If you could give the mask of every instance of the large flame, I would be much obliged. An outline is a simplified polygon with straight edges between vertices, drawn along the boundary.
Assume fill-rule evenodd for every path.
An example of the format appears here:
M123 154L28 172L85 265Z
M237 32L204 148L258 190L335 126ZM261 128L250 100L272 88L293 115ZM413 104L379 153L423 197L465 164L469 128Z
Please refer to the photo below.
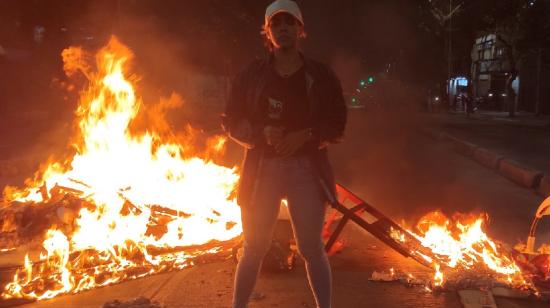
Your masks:
M171 268L180 268L192 263L193 255L219 251L216 247L190 252L154 253L160 249L204 244L213 241L224 241L237 237L241 232L239 208L231 196L238 179L237 170L220 166L205 158L190 155L189 145L170 141L153 130L133 134L129 128L143 106L127 74L127 67L132 57L132 52L113 37L96 55L96 67L86 61L85 52L79 48L69 48L62 53L68 73L79 71L88 79L88 87L81 94L77 111L78 130L73 141L75 153L66 159L48 164L35 182L26 189L10 192L7 199L43 204L53 198L57 187L76 195L83 204L75 215L75 227L71 232L55 226L50 228L43 243L44 252L36 264L25 258L25 269L17 273L1 295L5 298L20 297L42 299L66 293L72 293L146 275ZM225 139L216 137L208 142L210 151L220 151Z
M465 274L472 270L490 275L497 281L519 288L530 288L532 285L506 249L492 240L482 228L487 219L486 215L475 216L471 215L457 215L450 219L440 212L436 211L424 215L417 224L415 230L406 230L420 241L421 245L425 248L424 252L416 251L425 261L433 266L434 272L433 285L440 288L443 284L445 279L444 269L451 269ZM394 230L391 235L395 239L405 244L406 238L400 231Z

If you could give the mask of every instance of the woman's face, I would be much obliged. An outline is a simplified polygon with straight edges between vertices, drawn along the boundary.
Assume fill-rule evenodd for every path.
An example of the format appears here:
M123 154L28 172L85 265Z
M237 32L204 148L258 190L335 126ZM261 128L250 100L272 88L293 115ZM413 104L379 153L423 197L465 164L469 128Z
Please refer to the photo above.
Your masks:
M290 49L296 47L299 39L303 33L303 27L301 23L294 17L290 14L282 12L277 14L272 17L268 25L266 30L267 36L273 45L275 49Z

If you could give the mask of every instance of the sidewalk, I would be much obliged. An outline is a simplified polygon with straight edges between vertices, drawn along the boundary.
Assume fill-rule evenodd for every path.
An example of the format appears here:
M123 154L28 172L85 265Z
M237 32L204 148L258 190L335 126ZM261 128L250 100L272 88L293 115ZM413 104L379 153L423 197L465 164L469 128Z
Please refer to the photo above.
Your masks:
M550 115L535 116L535 114L521 111L518 111L514 117L510 119L508 112L498 111L488 111L480 110L468 117L472 119L487 121L492 122L498 122L504 124L519 126L532 127L550 127ZM459 116L465 116L464 112L454 112L448 114Z
M476 147L487 150L500 157L514 161L524 166L544 174L543 184L547 186L550 179L550 116L542 116L538 117L527 113L520 113L514 118L509 118L506 112L480 112L467 118L464 114L455 113L425 114L419 116L424 120L427 128L437 132L444 132L450 136L472 144Z
M448 133L456 137L488 149L542 171L550 176L550 116L537 117L531 114L520 113L514 118L509 118L505 112L479 112L468 118L463 114L453 113L425 114L421 115L429 128Z

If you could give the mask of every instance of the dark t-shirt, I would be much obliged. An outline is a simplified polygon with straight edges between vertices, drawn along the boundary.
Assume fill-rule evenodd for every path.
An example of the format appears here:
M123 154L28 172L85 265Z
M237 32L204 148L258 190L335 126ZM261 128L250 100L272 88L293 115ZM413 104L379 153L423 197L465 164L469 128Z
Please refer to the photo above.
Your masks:
M309 107L306 84L305 70L303 66L299 70L287 77L282 77L272 68L267 84L262 93L260 110L261 114L260 116L263 126L269 126L284 127L284 134L310 127L309 119L308 115L309 111ZM274 149L265 144L268 154L275 154ZM295 154L301 153L302 149Z

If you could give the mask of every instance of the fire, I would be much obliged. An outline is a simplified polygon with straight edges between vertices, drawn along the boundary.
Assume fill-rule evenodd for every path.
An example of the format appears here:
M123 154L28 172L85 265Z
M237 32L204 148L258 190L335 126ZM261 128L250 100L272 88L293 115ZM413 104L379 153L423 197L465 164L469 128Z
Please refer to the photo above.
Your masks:
M434 287L441 287L443 284L444 280L444 276L442 272L440 270L440 266L439 264L435 264L434 266L435 272L433 280L434 284L433 282Z
M223 150L226 138L218 136L207 141L208 148L202 158L187 144L179 142L177 138L156 132L153 128L141 133L133 132L131 128L141 111L146 110L131 81L136 77L127 74L128 66L133 56L131 51L113 37L108 44L97 53L95 66L87 61L87 54L81 48L69 48L63 52L66 70L70 75L79 71L87 78L88 86L81 94L76 114L77 128L72 145L75 152L66 158L49 163L38 175L37 179L26 188L19 190L7 189L5 199L14 201L27 202L39 206L59 197L60 192L78 197L79 205L73 214L70 207L62 208L63 215L71 226L52 226L46 233L40 261L33 263L26 256L24 269L18 272L2 293L3 299L19 297L39 299L51 298L60 294L73 293L174 268L181 268L192 264L194 256L218 252L221 248L216 246L188 251L174 248L231 240L241 234L240 210L231 196L238 179L237 169L217 165L207 157Z
M487 215L472 216L456 215L452 221L442 213L437 211L426 214L420 219L416 226L416 231L406 230L418 240L425 250L414 252L434 267L433 287L441 287L444 283L444 272L441 268L453 269L457 271L466 272L472 270L487 272L498 281L514 287L530 287L530 284L524 276L523 272L506 249L489 238L483 229L484 224L487 219ZM403 243L406 237L400 232L396 230L391 230L391 237Z

